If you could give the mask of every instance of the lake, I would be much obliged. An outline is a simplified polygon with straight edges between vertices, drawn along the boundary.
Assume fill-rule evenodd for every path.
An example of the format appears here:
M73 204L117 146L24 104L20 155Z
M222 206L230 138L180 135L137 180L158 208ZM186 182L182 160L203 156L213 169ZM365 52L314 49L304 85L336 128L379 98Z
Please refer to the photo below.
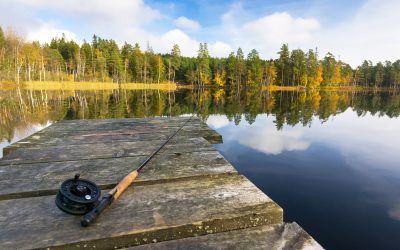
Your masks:
M209 125L223 135L224 143L215 146L242 174L246 176L284 209L286 221L296 221L326 249L399 249L400 243L400 138L400 94L391 92L343 91L276 91L272 92L250 89L240 91L217 89L178 90L173 92L152 90L62 90L58 91L19 89L0 90L0 149L60 120L106 118L167 116L185 115L195 113Z

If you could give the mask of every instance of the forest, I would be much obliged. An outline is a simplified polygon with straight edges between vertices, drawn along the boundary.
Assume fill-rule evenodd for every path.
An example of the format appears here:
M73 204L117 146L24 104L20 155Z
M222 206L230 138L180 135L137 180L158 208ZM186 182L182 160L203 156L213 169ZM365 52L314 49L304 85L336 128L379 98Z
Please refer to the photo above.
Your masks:
M292 86L309 88L353 86L396 89L400 87L400 60L393 62L387 61L374 64L370 61L365 60L360 66L353 68L329 52L321 59L317 49L311 49L306 52L300 49L289 50L288 44L283 44L275 59L263 60L260 56L258 51L254 49L246 56L240 47L236 52L231 52L227 58L219 58L211 57L209 53L207 43L199 43L198 57L186 57L181 55L179 45L175 44L168 54L155 53L149 43L145 49L141 48L137 43L133 45L126 43L120 46L112 39L104 39L94 35L91 42L84 41L81 45L72 40L68 40L63 36L59 38L53 38L50 43L41 44L37 42L26 41L12 29L3 30L0 26L0 82L55 81L135 83L153 83L172 82L204 87L204 86L233 87L238 88L250 86Z

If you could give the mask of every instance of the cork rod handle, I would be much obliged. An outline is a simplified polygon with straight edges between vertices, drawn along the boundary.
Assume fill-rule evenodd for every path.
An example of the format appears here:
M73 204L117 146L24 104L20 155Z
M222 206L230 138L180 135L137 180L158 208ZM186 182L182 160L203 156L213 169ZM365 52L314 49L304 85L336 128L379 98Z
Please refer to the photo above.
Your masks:
M124 179L120 182L119 182L117 186L116 186L111 190L107 193L113 196L113 200L117 200L122 193L128 188L137 177L139 174L137 170L134 170L124 177Z

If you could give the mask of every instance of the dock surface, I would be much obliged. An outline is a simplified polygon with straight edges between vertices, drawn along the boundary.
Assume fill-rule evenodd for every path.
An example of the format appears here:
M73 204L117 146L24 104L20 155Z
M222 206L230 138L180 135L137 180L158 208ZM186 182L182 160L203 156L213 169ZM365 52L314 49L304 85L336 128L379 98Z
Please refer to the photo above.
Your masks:
M135 249L322 249L320 245L297 224L283 222L283 211L278 205L235 169L211 144L222 143L222 137L197 118L180 117L132 119L78 120L58 122L4 149L4 157L0 162L0 249L78 249L82 248L101 249L130 248ZM54 200L61 182L79 173L81 177L96 182L104 193L115 186L124 176L136 168L170 136L184 124L182 130L152 159L132 186L100 216L92 226L83 229L79 224L80 216L67 215L56 207Z

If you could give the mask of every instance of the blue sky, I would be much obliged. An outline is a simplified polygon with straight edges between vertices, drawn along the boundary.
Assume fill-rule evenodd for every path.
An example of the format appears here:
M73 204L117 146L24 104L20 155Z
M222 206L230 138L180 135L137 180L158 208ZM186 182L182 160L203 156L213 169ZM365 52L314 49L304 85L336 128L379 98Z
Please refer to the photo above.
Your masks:
M226 56L232 51L236 51L238 47L242 47L246 53L255 47L264 58L276 58L278 50L282 43L288 43L290 48L301 48L305 50L317 47L321 56L331 52L354 66L360 64L364 58L373 62L400 59L400 31L397 26L400 21L400 0L338 0L334 1L322 0L219 0L189 0L185 1L163 0L56 0L0 0L0 25L4 27L13 27L28 40L48 41L53 37L65 33L68 38L81 42L85 39L89 41L94 33L105 38L114 38L120 45L125 41L132 43L138 42L144 48L148 41L155 51L164 53L169 51L174 43L179 44L184 55L196 56L199 42L207 42L212 56Z

